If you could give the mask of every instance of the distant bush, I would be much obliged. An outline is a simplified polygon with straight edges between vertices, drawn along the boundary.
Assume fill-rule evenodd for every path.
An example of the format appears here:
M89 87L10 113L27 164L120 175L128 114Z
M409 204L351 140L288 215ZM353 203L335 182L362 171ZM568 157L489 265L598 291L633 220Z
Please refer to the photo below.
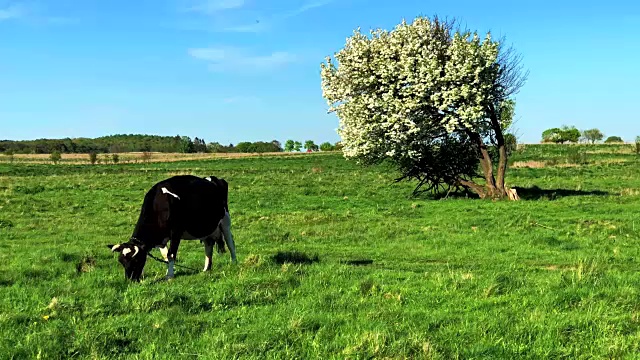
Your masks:
M329 142L325 142L320 145L320 150L323 151L330 151L334 150L334 146L330 143Z
M58 151L53 151L50 155L50 160L55 164L57 164L61 159L61 153Z
M145 163L149 161L152 157L152 153L147 151L146 151L142 153L141 158Z
M582 133L574 126L570 127L565 125L561 128L553 128L545 130L542 134L542 143L562 143L568 142L577 143Z
M583 165L588 164L588 158L586 152L576 147L573 147L568 150L567 161L568 163L572 164L576 164Z
M608 144L611 143L624 143L624 141L621 137L617 136L609 136L604 142Z
M97 161L97 153L95 152L90 152L88 156L89 156L89 160L91 164L95 164Z
M640 136L637 136L635 140L635 146L636 154L639 155L640 155Z
M14 154L15 153L11 150L6 150L4 153L4 155L9 159L7 160L11 163L13 163L14 159L15 159Z
M114 164L117 164L119 161L119 155L117 153L113 153L115 154L112 154L112 160Z

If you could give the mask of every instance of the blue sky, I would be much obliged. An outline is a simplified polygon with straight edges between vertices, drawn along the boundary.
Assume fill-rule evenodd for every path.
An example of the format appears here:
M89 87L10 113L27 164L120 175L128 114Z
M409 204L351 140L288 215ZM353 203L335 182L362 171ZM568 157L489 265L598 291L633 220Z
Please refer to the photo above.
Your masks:
M640 118L637 108L640 103L640 38L640 3L633 1L454 1L404 0L390 1L366 0L61 0L0 0L0 139L22 139L97 136L119 133L178 134L226 143L293 139L336 142L338 121L321 96L319 65L325 56L339 50L355 27L390 29L402 20L420 15L456 17L469 28L504 36L523 56L523 63L530 72L529 80L517 97L517 132L523 142L538 142L543 129L568 124L583 129L597 126L607 135L618 135L629 141L640 135Z

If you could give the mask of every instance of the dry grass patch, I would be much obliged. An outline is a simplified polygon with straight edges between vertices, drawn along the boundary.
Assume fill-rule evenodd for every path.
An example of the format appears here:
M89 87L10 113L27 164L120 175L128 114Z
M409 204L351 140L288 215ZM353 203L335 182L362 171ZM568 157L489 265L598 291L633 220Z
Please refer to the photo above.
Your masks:
M612 158L614 159L609 159L596 161L596 164L604 164L602 165L611 164L618 164L625 163L629 161L629 159L623 158Z
M564 167L562 168L571 167L576 167L580 164L566 163L551 163L548 161L518 161L513 163L510 167L513 168L535 168L558 167Z
M281 156L304 156L308 153L289 153L281 152L259 153L172 153L150 152L147 159L143 152L129 152L127 153L118 153L119 157L119 164L136 163L141 163L145 162L150 163L173 162L181 161L215 159L230 159L256 157ZM34 164L51 164L50 154L15 154L15 162L26 162ZM62 154L61 164L89 164L89 154ZM102 164L113 164L110 152L109 154L98 154L98 158ZM0 157L0 161L4 160Z
M543 168L547 166L546 162L540 161L518 161L513 163L510 167L513 168Z
M623 196L636 196L640 195L640 189L629 188L625 188L620 191L620 195Z

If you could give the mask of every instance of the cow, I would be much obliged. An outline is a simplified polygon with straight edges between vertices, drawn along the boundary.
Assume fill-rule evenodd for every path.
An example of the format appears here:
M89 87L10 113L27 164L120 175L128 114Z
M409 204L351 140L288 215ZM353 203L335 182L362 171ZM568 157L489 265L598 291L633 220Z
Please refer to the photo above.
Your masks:
M140 281L148 253L155 248L159 248L168 265L166 279L174 278L174 265L180 240L200 240L205 246L205 265L203 271L211 270L213 248L216 244L219 252L224 252L224 243L229 249L232 261L237 264L235 246L231 229L231 220L228 207L228 184L225 180L212 176L205 178L189 175L178 175L161 181L152 186L145 195L141 208L138 221L128 242L108 246L112 251L120 254L118 260L123 266L126 278L133 281Z

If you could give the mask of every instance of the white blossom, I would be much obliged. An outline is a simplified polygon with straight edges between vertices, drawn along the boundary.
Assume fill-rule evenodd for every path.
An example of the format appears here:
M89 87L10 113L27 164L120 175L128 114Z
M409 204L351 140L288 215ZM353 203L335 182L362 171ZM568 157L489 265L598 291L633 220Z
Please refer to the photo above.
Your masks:
M414 158L421 155L410 148L410 144L421 136L436 129L443 129L449 133L466 129L478 131L486 117L486 105L490 100L491 90L495 83L499 44L492 40L489 34L481 40L477 33L455 33L444 41L438 36L440 31L430 19L419 17L409 24L403 21L391 31L372 30L369 38L356 29L351 37L347 38L344 48L321 64L322 93L327 102L330 112L336 112L340 125L337 131L342 139L343 149L345 157L375 157L394 156L401 153ZM425 114L426 109L432 112L439 112L434 117Z

